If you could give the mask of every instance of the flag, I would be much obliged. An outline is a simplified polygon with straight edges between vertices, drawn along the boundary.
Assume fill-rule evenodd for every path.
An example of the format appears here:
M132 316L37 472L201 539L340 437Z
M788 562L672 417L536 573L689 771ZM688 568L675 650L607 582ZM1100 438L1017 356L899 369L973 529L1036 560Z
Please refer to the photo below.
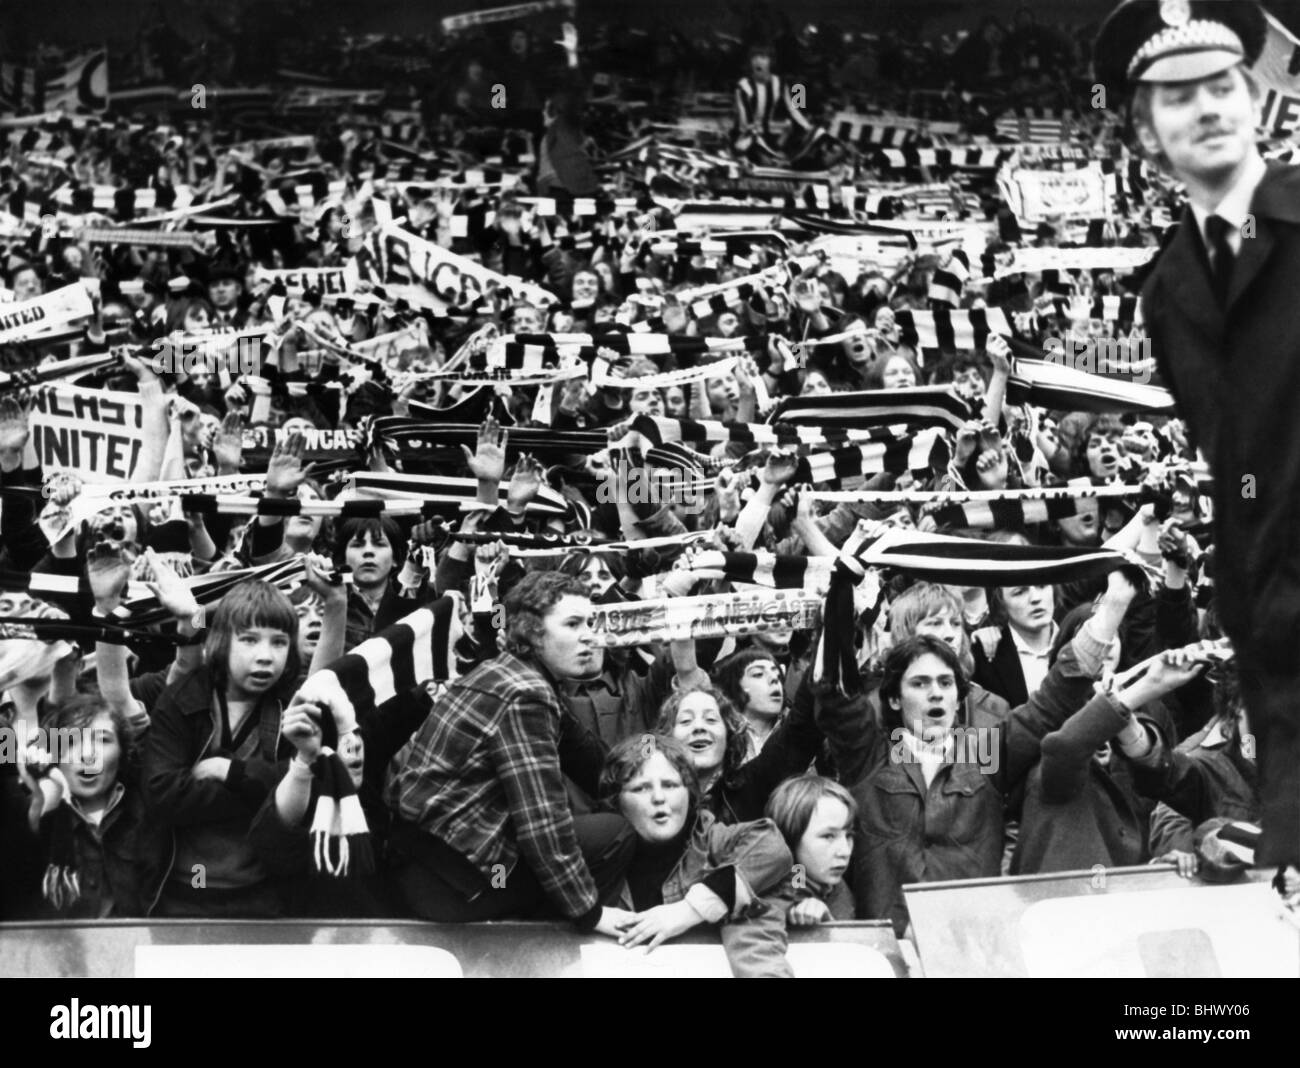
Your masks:
M1253 69L1264 93L1261 109L1261 127L1267 137L1296 140L1300 122L1300 41L1273 14L1265 13L1268 25L1264 47Z
M45 86L45 106L47 110L54 111L62 110L70 114L106 111L108 103L107 51L101 50L77 58L65 66L62 72L47 79Z
M998 135L1011 138L1021 143L1052 144L1068 141L1071 133L1071 123L1068 115L1045 108L1019 108L995 121L995 128Z

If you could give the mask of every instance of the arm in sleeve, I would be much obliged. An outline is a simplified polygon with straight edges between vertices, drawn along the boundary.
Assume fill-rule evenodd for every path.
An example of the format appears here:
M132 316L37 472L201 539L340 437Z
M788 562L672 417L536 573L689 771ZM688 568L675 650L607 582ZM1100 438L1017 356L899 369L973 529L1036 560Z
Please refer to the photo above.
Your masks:
M144 761L144 790L149 807L162 823L169 826L184 826L251 815L265 798L272 783L259 790L257 774L251 777L241 761L232 761L226 782L196 779L192 771L199 755L192 752L179 712L170 707L155 714L147 734Z
M521 856L534 872L545 892L567 917L577 920L589 915L598 904L596 887L580 852L570 810L558 753L558 727L555 708L527 693L511 699L491 743L491 759L506 795Z
M1191 821L1163 802L1157 804L1150 817L1149 834L1149 846L1152 857L1160 857L1174 850L1190 853L1194 851L1194 836L1195 828Z
M305 818L289 826L279 810L276 793L272 793L266 799L254 818L249 831L249 841L268 873L277 878L303 877L311 868L312 841L305 824ZM308 779L306 787L311 795L306 811L311 813L315 793Z
M836 692L826 690L815 695L816 722L826 739L841 783L850 788L862 781L875 765L877 758L877 750L882 741L881 733L875 722L865 694L846 697Z
M1191 584L1185 584L1181 588L1171 589L1162 586L1156 594L1155 629L1160 649L1179 648L1197 641L1197 613L1193 602Z
M1130 762L1135 790L1142 796L1161 801L1196 825L1215 815L1208 783L1201 762L1182 752L1162 747L1157 759L1153 763Z
M1067 721L1062 727L1043 738L1041 746L1041 767L1044 798L1050 803L1064 803L1078 796L1085 788L1093 755L1100 746L1119 732L1128 721L1129 715L1114 699L1106 695L1097 695Z
M823 736L815 715L815 700L809 679L812 671L811 665L796 692L790 714L776 729L758 754L740 768L738 774L740 782L736 790L745 797L738 809L743 817L748 811L756 816L761 812L773 790L786 778L804 773L820 753Z
M730 826L716 823L710 828L709 856L702 881L727 907L730 919L742 918L758 899L791 877L794 863L791 853L775 823L769 819L759 819Z
M794 978L787 956L788 941L786 907L779 898L773 901L765 899L760 903L761 910L743 920L724 923L721 929L721 937L733 978Z

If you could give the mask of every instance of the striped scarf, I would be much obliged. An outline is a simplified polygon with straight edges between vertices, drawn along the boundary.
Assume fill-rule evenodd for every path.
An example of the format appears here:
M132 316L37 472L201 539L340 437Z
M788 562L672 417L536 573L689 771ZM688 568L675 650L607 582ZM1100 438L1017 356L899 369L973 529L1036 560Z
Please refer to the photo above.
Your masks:
M780 401L769 420L777 428L782 424L797 424L801 427L816 427L828 436L850 429L859 430L905 424L911 427L937 427L958 431L974 414L969 404L945 385L903 389L845 392L814 396L797 396Z
M449 592L428 606L418 609L306 679L297 696L303 700L323 702L333 709L349 710L357 722L364 723L368 715L386 702L430 681L452 681L461 673L454 648L464 634L462 621L463 599L459 593Z

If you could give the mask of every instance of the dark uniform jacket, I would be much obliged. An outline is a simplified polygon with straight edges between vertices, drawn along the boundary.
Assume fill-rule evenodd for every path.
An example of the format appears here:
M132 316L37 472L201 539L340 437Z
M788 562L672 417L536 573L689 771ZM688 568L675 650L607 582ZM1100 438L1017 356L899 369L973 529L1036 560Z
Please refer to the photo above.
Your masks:
M1261 862L1300 860L1300 746L1294 722L1300 702L1300 422L1295 415L1300 393L1300 316L1296 312L1296 280L1300 275L1300 167L1270 166L1252 200L1254 235L1245 235L1235 262L1225 307L1216 300L1202 237L1189 207L1176 233L1154 265L1143 289L1143 310L1158 366L1188 427L1191 442L1202 450L1215 476L1216 591L1222 622L1238 653L1263 771L1264 840L1258 855ZM1257 674L1253 700L1247 674Z

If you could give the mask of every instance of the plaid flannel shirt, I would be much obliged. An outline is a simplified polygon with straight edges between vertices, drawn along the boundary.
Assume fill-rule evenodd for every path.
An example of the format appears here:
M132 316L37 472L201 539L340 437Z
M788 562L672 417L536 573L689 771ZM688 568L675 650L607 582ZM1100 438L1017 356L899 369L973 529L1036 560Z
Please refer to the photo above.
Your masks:
M580 851L573 825L559 754L562 705L553 681L541 668L506 652L457 680L434 707L413 740L409 756L394 782L395 806L400 815L462 854L489 880L497 863L511 871L521 857L533 870L546 893L568 918L579 919L598 904L597 890Z

